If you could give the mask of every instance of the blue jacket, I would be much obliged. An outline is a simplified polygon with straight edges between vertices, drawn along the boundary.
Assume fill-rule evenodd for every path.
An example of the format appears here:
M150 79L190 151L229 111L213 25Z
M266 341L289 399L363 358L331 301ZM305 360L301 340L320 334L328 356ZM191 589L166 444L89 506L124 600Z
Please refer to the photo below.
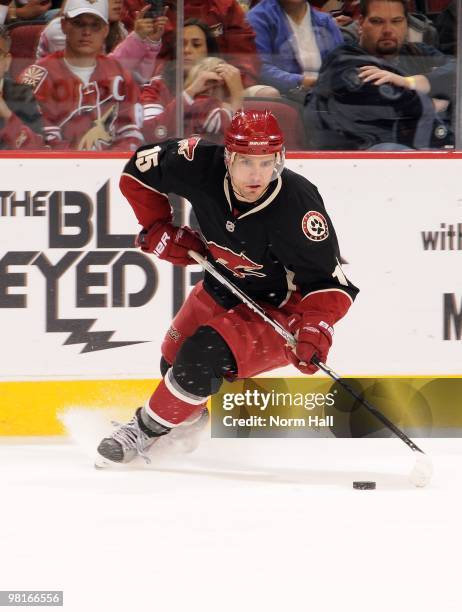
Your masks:
M266 84L271 85L284 92L300 85L303 79L302 68L295 53L296 45L293 33L288 22L286 14L281 7L278 0L263 0L247 13L247 19L256 33L256 44L262 63L260 78ZM332 17L327 13L323 13L310 7L312 25L322 60L337 46L344 42L340 31Z

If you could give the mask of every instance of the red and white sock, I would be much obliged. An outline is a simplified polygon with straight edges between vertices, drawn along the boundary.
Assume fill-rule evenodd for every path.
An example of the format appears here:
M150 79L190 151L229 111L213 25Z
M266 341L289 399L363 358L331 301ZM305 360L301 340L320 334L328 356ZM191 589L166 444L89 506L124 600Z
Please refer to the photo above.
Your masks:
M160 383L145 405L145 411L150 417L162 425L169 428L174 428L180 424L206 404L208 397L200 397L189 393L180 387L173 377L171 367L167 372L164 378Z

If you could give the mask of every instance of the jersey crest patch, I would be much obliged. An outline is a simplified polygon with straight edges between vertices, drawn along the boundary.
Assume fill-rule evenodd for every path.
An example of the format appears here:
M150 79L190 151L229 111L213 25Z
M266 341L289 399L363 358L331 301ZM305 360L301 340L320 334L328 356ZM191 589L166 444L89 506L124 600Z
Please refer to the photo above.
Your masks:
M237 277L241 279L250 276L265 277L266 274L259 272L264 266L253 261L245 255L243 251L237 253L225 247L220 246L214 242L207 241L208 248L214 259Z
M302 230L307 238L312 241L317 242L325 240L329 235L329 231L327 222L324 216L319 211L309 211L304 216L302 220Z
M44 68L35 64L28 67L23 74L21 78L21 83L31 86L35 91L43 81L49 72Z
M179 141L178 146L178 154L184 156L186 160L191 161L194 159L194 153L198 143L200 141L200 137L196 136L193 136L186 139Z

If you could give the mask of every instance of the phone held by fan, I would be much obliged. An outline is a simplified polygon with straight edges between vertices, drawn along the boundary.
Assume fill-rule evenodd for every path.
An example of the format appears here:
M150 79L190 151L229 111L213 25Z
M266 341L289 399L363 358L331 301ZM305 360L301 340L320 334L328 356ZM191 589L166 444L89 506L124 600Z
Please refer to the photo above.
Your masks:
M151 18L155 19L156 18L164 15L166 6L164 3L164 0L145 0L145 4L147 4L150 8L146 11L145 16L147 18Z

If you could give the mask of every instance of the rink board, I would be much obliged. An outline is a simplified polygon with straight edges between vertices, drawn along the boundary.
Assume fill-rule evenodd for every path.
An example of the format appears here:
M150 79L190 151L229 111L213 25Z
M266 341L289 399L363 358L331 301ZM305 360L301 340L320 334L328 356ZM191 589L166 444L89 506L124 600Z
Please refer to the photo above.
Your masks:
M110 407L120 398L133 400L135 405L150 392L159 376L159 346L174 312L198 277L197 266L174 274L171 266L131 248L138 228L133 213L118 190L118 179L126 159L115 156L94 159L53 157L49 158L2 158L0 202L0 330L2 341L0 376L0 435L57 434L61 432L55 411L72 403L90 407ZM365 157L312 155L288 159L287 166L301 173L318 186L337 230L346 274L362 291L346 319L338 324L329 362L336 370L350 376L457 376L460 372L460 351L462 332L462 282L460 276L460 257L462 249L462 158L458 155L422 155ZM272 376L295 376L295 370L286 367ZM187 210L180 220L188 223Z

